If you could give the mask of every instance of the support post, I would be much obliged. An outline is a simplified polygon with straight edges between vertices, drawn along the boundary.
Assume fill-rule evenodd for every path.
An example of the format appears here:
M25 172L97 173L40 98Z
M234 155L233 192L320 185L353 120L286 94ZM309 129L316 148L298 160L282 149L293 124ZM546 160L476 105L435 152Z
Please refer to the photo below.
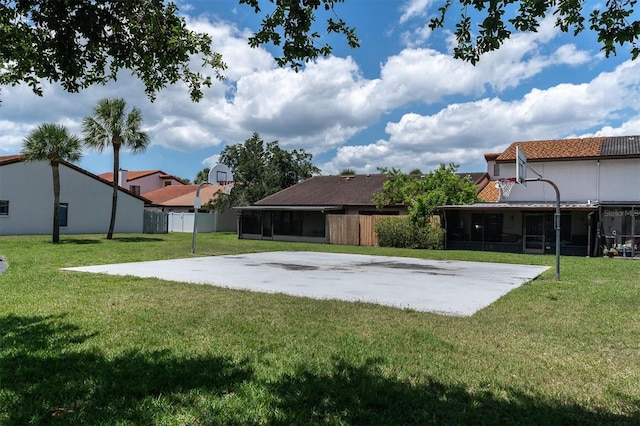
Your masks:
M560 203L560 193L559 189L555 183L551 180L540 177L536 179L527 179L527 181L540 181L545 182L549 184L554 188L556 195L556 204L554 218L555 239L556 239L555 249L556 253L555 268L555 277L558 282L560 279L560 245L561 231L560 224L561 220Z
M194 202L194 222L193 229L192 242L191 253L193 254L195 253L196 245L197 225L198 211L201 206L200 193L200 189L205 185L209 185L209 182L203 182L198 185Z

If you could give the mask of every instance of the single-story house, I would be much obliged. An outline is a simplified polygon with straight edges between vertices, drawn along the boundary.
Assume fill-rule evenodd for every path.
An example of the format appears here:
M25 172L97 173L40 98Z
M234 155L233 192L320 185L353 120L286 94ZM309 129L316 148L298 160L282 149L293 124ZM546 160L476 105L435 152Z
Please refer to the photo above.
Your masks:
M53 225L53 180L51 167L48 161L24 162L21 155L0 156L0 235L39 234L51 234ZM61 162L59 167L60 177L60 204L61 234L98 233L107 233L109 226L113 191L111 183L71 163ZM121 188L118 198L118 207L115 228L115 233L143 233L144 198Z
M408 214L405 204L386 206L378 211L373 200L374 194L381 191L387 178L387 174L356 174L358 175L315 176L256 202L253 206L237 207L239 217L238 224L238 237L248 239L259 239L364 245L374 245L378 242L373 229L378 216L404 215ZM481 189L490 181L486 172L479 173L459 173L460 177L468 177Z
M363 174L344 176L315 176L258 201L254 205L236 208L239 216L238 227L238 238L318 242L330 242L331 227L329 219L333 217L349 215L357 219L358 215L396 215L407 214L405 205L387 206L379 212L373 202L373 195L382 190L386 175L380 174Z

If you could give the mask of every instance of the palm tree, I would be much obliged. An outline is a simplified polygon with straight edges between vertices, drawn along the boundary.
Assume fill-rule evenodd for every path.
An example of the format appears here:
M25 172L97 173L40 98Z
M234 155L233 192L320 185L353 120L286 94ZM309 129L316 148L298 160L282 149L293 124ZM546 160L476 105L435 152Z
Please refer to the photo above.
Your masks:
M55 124L47 123L39 126L30 132L25 139L21 154L25 162L36 161L49 161L52 170L53 178L54 207L53 214L53 222L52 243L58 243L60 236L60 188L59 163L63 161L70 162L75 162L79 161L82 155L81 149L82 145L81 139L75 135L69 133L65 126Z
M194 184L199 184L203 182L207 182L210 169L211 168L207 167L198 172L194 181Z
M121 148L125 148L134 153L144 152L148 144L148 135L141 130L142 115L140 110L134 107L127 113L125 100L120 98L109 98L100 100L93 110L93 117L84 117L83 124L84 142L86 146L102 152L110 144L113 148L113 191L111 216L107 239L112 239L116 219L117 201L119 182L118 174L120 168L119 161L119 155Z

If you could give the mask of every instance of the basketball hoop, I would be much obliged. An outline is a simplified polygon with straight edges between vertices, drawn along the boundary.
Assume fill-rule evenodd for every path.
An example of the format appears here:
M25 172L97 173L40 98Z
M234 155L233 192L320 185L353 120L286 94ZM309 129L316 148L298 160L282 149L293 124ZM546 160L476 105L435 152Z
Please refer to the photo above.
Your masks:
M510 196L511 189L514 187L517 182L517 178L502 178L504 179L499 179L496 184L496 186L501 192L502 196L506 198Z
M234 185L234 181L220 181L219 183L223 188L223 192L228 195L231 191Z

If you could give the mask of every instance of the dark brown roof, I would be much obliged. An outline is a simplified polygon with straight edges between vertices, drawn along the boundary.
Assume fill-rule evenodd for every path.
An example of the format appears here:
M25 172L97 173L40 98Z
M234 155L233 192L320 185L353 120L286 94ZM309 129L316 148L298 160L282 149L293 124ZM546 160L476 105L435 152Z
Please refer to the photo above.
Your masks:
M256 202L255 206L335 206L376 205L372 200L374 193L381 191L387 176L383 174L371 174L369 175L339 176L315 176L291 187L285 189Z
M484 178L489 176L486 172L472 172L468 173L457 173L457 174L460 178L469 177L471 181L477 185L477 184L481 183Z
M20 155L10 155L6 156L0 156L0 165L9 164L18 162L22 161L22 156Z
M601 151L601 156L635 156L640 155L640 136L621 136L619 137L614 137L606 139L602 144Z

